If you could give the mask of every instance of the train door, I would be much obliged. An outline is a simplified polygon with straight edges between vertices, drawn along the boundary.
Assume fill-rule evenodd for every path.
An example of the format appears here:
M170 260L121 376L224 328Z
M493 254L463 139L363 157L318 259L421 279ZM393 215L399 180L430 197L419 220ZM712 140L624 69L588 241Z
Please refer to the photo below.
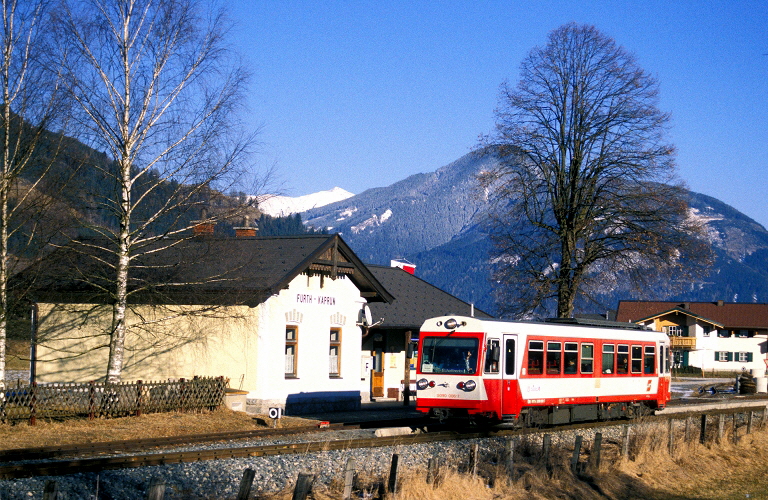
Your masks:
M518 343L517 335L511 334L503 334L502 379L501 409L502 415L516 414L519 410L519 403L518 398L519 392L517 378L518 378L517 369L517 347Z
M666 342L662 341L659 345L658 374L659 385L658 392L660 404L665 405L667 401L671 398L670 358L672 353L670 347Z

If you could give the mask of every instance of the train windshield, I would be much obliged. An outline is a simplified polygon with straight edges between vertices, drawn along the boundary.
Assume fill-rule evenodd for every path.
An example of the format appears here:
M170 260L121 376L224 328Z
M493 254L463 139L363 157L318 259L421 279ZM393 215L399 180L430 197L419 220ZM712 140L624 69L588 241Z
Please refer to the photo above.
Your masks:
M422 373L476 374L478 361L478 338L442 337L425 337L422 344L421 367Z

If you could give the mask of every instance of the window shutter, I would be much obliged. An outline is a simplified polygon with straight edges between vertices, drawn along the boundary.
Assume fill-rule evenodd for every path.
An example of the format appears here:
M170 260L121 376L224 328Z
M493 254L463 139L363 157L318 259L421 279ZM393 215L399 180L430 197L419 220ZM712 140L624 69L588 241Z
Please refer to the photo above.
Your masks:
M747 362L752 362L753 360L753 354L752 352L748 352L747 355Z
M728 352L727 355L727 361L733 361L734 357L733 356L734 353L732 352Z
M715 351L714 354L714 359L715 361L719 361L720 360L719 356L719 352L717 351Z

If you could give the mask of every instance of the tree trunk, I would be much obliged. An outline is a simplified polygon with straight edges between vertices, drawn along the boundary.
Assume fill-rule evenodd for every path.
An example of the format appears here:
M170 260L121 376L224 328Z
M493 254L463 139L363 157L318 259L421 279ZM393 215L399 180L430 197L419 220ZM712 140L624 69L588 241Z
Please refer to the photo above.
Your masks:
M5 388L6 361L8 300L7 293L8 267L8 225L9 221L8 206L8 195L10 188L10 155L11 109L9 101L8 85L3 85L3 99L2 112L4 141L2 155L2 162L0 176L0 390ZM5 76L7 82L7 64Z
M107 383L120 383L124 360L124 347L127 329L128 278L130 263L130 232L131 210L130 205L131 185L130 178L123 183L121 195L122 216L118 245L118 259L115 288L115 303L113 307L113 322L110 343L110 349L107 373ZM130 176L130 162L123 162L128 165L121 167L125 178Z

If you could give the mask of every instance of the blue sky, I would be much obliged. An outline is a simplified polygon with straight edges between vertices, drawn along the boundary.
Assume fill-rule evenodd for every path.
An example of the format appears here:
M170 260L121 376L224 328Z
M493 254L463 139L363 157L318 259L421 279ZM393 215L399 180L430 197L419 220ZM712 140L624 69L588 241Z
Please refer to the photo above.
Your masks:
M226 7L237 25L231 39L253 76L248 103L251 126L261 126L259 165L276 165L285 194L297 196L338 186L357 194L369 188L389 185L415 173L433 171L465 155L477 144L478 136L492 131L499 86L505 79L516 84L520 62L534 46L545 44L548 32L569 21L592 24L637 56L640 66L660 80L660 108L672 114L671 142L677 146L678 173L690 189L719 198L768 228L768 2L762 1L588 1L406 2L326 1L318 2L231 0Z

